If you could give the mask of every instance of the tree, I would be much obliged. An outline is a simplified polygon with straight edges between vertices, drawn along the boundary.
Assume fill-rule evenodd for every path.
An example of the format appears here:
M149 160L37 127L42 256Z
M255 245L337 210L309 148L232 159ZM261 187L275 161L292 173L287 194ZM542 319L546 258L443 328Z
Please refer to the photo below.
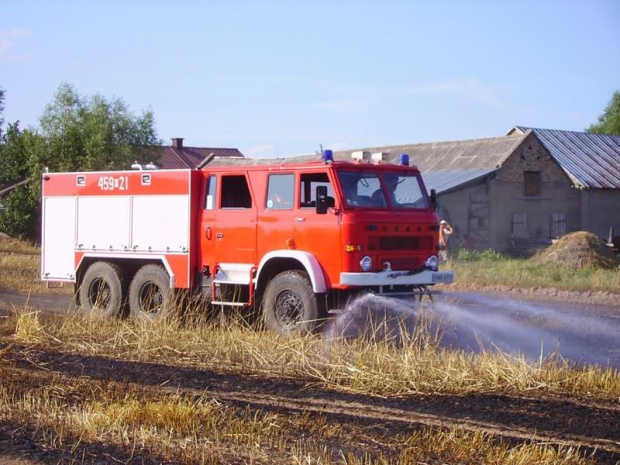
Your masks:
M98 94L89 98L81 97L70 84L62 84L40 118L40 130L30 129L21 131L17 122L9 127L0 150L0 184L18 186L2 199L5 209L0 215L0 229L11 235L32 238L39 218L39 201L41 194L41 175L46 168L52 171L83 171L128 169L135 160L142 163L157 162L160 154L157 146L162 145L156 135L154 118L150 109L135 117L121 98L109 100ZM29 181L24 186L20 183L25 179Z
M616 91L613 95L611 101L605 109L603 114L598 119L598 123L591 125L586 131L588 132L602 134L616 135L620 136L620 91Z
M90 98L81 97L70 84L61 84L52 103L47 106L40 120L41 134L47 142L48 154L41 153L39 158L52 171L82 171L110 169L127 169L136 160L143 162L157 161L159 153L155 151L144 150L144 147L153 147L161 144L156 135L152 111L146 111L139 117L133 116L122 99L107 100L98 94Z
M45 145L42 137L32 130L21 130L18 122L9 125L4 138L4 142L0 147L0 185L2 189L1 201L4 209L0 211L0 230L14 237L24 237L33 239L38 237L39 201L40 182L31 182L31 176L29 154L37 152L37 147L41 148Z
M19 126L19 121L12 124L9 124L6 131L3 135L0 144L0 189L5 188L16 182L24 180L27 175L27 164L26 155L23 144L22 133Z
M4 107L4 90L0 88L0 139L2 136L2 127L4 123L3 115Z

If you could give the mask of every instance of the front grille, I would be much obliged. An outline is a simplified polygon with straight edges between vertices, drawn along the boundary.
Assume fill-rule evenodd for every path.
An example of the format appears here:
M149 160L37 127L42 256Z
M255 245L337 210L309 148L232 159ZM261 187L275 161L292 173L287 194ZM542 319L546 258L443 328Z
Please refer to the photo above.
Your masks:
M432 236L370 236L368 240L368 250L394 251L421 250L428 250L432 248L433 240Z
M379 256L379 267L384 270L384 263L389 261L391 269L396 271L405 270L413 270L418 269L422 267L422 260L418 257L391 257Z

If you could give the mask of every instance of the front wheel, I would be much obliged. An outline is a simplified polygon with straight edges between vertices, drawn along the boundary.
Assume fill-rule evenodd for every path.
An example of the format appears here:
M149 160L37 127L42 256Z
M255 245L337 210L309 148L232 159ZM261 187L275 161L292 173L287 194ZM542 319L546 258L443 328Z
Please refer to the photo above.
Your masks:
M289 270L276 275L268 284L264 296L263 314L266 328L279 334L286 335L294 333L310 333L317 327L323 315L322 306L313 290L307 273L297 270Z
M148 264L138 270L131 283L129 289L129 306L130 318L135 319L140 319L157 320L169 315L172 311L172 296L173 292L169 283L169 277L164 268L158 265Z

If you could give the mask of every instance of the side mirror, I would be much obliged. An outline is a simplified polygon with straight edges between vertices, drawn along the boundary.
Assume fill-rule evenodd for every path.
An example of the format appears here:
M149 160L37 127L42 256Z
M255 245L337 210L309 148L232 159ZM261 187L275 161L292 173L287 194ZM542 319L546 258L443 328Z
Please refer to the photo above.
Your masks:
M431 204L434 210L437 210L438 206L437 194L435 189L431 189L430 194L430 196Z
M328 203L327 186L316 186L316 214L326 214L329 206Z

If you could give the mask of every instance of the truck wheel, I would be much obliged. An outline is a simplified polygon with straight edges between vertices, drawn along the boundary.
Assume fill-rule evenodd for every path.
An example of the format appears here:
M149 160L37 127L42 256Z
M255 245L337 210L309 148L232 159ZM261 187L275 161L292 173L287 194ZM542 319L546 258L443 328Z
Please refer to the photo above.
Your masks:
M158 265L148 264L138 270L130 284L129 291L129 306L130 318L135 319L146 318L150 320L156 320L170 314L172 310L171 299L173 293L169 283L169 277L165 269Z
M313 291L308 275L304 272L297 270L289 270L276 275L267 285L264 297L263 314L266 328L279 334L286 335L294 333L310 333L318 326L319 320L322 316L321 307L316 295Z
M90 266L85 273L78 291L79 303L83 312L92 315L97 315L107 318L111 318L120 316L123 305L124 295L124 280L122 272L119 266L109 262L97 261Z

